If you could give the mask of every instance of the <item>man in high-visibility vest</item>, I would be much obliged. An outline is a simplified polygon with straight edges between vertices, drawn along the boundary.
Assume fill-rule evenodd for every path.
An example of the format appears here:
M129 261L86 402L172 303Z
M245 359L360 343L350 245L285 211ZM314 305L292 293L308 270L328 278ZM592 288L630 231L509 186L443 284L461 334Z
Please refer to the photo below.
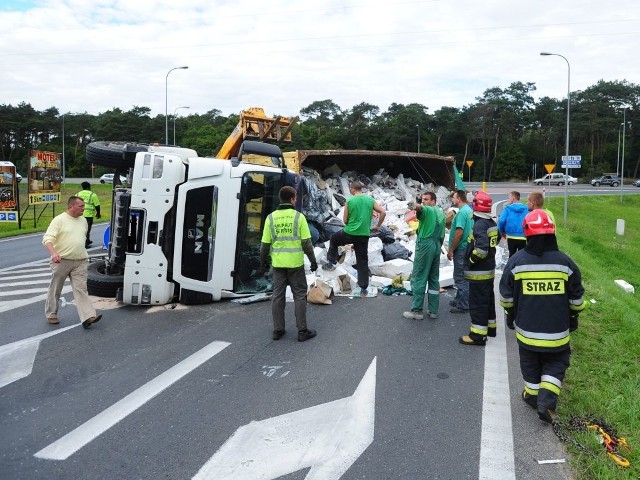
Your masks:
M100 202L98 197L95 193L91 191L91 187L90 183L85 181L81 185L83 190L77 193L77 196L83 200L85 205L84 213L83 215L87 223L88 228L87 231L85 244L85 248L89 248L93 243L90 238L91 229L95 217L97 219L101 218L100 211Z
M273 340L279 340L285 333L285 296L287 284L293 293L295 315L298 332L298 341L305 341L316 336L316 331L307 328L306 311L306 303L307 285L304 267L304 255L306 254L311 264L310 271L315 272L317 268L310 232L305 216L295 209L296 199L296 190L292 187L286 186L280 189L279 196L280 204L277 210L270 214L266 219L261 242L261 265L264 272L268 271L268 258L270 252L273 277L272 313L273 323Z

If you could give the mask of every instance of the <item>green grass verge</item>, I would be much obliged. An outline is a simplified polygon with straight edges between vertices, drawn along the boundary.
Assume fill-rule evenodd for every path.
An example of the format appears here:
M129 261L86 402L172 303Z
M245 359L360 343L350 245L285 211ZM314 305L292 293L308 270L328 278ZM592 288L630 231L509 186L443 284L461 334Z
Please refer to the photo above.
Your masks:
M44 232L54 216L66 210L66 203L68 198L82 190L80 184L67 183L62 186L61 193L61 201L55 204L39 205L35 205L35 226L34 223L34 206L27 207L27 186L24 181L19 184L21 227L19 230L18 223L7 222L0 223L0 238L3 238L23 234L38 232ZM92 191L96 193L100 201L101 214L101 218L98 222L109 221L111 213L112 193L112 189L111 185L98 183L91 186Z
M574 439L588 447L596 456L591 456L570 445L571 463L579 480L640 479L640 302L637 297L640 293L640 195L626 195L622 201L616 196L569 197L567 226L563 225L563 198L549 198L544 205L554 212L558 224L557 231L560 249L572 257L582 272L587 305L580 317L580 328L571 335L572 357L558 407L558 414L562 420L567 420L571 414L583 415L592 414L602 419L617 430L619 436L626 438L631 447L631 452L621 452L632 463L629 469L621 469L608 457L592 431L574 435ZM621 278L635 287L636 294L627 293L613 282ZM625 219L625 233L621 236L616 234L616 219Z

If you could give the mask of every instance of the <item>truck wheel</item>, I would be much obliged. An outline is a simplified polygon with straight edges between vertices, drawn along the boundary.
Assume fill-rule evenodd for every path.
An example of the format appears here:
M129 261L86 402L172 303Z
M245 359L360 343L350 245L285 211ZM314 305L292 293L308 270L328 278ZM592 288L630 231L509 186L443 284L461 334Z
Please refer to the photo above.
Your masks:
M600 186L600 182L595 182L593 185L597 187Z
M612 187L616 187L620 184L617 182L613 182L612 185Z
M106 268L105 261L99 261L97 262L89 262L88 269L87 288L90 295L107 298L115 298L118 289L123 287L124 279L124 275L110 275L106 273Z
M211 303L213 302L212 295L201 292L194 291L186 289L180 289L180 303L187 305L199 305Z
M103 141L98 141L88 144L86 150L86 160L90 163L119 170L127 170L133 167L135 162L135 157L138 152L145 152L149 150L147 145L129 142Z

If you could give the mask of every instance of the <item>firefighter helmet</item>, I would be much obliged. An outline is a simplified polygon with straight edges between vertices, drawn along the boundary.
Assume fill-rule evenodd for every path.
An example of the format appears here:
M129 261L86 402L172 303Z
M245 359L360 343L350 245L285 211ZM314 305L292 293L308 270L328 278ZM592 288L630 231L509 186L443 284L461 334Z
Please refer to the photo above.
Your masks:
M528 237L536 235L551 234L555 234L555 225L550 215L545 210L539 209L535 209L526 215L523 222L523 228L525 237Z
M483 191L479 191L474 195L473 204L473 211L490 213L492 208L492 199L490 195Z

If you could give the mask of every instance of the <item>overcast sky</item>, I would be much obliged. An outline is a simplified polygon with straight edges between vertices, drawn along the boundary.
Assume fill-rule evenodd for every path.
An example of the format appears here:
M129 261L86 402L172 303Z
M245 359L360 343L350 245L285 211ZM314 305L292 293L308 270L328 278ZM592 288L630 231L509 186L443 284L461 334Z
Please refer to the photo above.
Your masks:
M567 98L567 63L560 57L541 57L542 50L562 54L571 64L571 91L582 90L600 81L626 80L640 85L640 1L538 0L534 2L486 0L395 0L305 1L279 0L114 0L0 0L0 104L30 103L37 111L56 106L63 113L101 113L114 108L150 107L152 116L189 105L178 114L203 113L218 108L225 116L251 106L264 107L268 114L295 115L315 100L331 99L344 110L365 101L385 111L391 103L421 103L432 113L443 106L462 107L472 103L490 87L504 88L517 81L536 83L535 97ZM183 70L168 70L185 65L190 68Z

